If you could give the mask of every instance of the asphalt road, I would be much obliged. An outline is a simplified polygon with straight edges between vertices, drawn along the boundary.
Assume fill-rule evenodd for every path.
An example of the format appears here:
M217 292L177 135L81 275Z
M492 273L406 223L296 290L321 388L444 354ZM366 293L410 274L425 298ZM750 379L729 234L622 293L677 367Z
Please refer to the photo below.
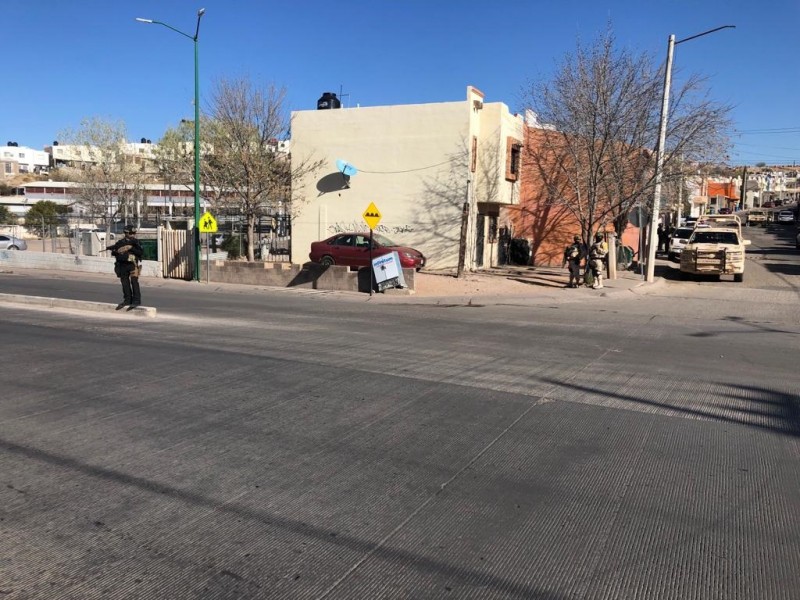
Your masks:
M504 303L438 304L407 299L389 304L351 295L162 283L145 287L145 302L159 307L156 320L0 305L0 334L4 348L0 423L0 595L10 599L423 598L542 599L793 599L800 589L800 315L794 256L779 232L755 232L745 282L673 282L613 295L563 293ZM118 293L116 281L0 273L0 291L109 302Z

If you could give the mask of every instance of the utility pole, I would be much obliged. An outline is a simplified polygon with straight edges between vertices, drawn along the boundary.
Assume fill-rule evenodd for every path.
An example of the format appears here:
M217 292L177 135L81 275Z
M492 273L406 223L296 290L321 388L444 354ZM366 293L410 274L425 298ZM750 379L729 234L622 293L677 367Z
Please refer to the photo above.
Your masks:
M728 28L736 28L732 25L724 25L708 31L676 41L674 35L670 35L668 39L667 54L665 65L664 83L655 169L653 202L650 220L649 245L647 249L647 263L646 282L654 282L654 273L656 250L658 241L657 236L657 225L661 203L661 192L665 151L666 132L668 116L669 99L674 48L676 45Z
M746 192L747 172L747 166L743 166L742 182L740 192L740 210L745 210L745 196Z

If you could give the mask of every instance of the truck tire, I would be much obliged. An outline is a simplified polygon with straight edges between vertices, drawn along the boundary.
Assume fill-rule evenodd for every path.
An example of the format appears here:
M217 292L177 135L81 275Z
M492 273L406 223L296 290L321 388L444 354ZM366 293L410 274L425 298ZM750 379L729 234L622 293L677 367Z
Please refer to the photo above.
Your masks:
M734 282L740 283L743 282L743 273L737 273L739 274L734 274Z

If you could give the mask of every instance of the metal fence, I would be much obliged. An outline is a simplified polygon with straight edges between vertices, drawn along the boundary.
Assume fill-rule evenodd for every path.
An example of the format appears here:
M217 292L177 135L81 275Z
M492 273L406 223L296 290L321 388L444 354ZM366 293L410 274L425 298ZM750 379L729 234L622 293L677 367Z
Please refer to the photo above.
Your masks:
M131 224L140 230L139 239L155 238L159 226L171 230L188 232L192 221L185 216L167 216L157 213L149 213L138 218L131 218L110 222L107 233L103 215L67 215L51 218L41 223L32 223L25 227L19 225L9 226L12 235L23 238L28 237L28 245L41 244L41 251L78 255L90 253L83 242L84 233L95 233L101 243L111 243L120 237L125 226ZM284 214L265 214L257 219L254 232L255 259L267 262L291 262L291 218ZM234 238L234 242L239 244L240 256L246 255L247 233L247 223L245 215L235 214L217 214L218 232L214 238L215 254L222 249L218 248L225 237ZM29 235L36 235L38 239L30 240ZM221 259L225 254L216 254Z

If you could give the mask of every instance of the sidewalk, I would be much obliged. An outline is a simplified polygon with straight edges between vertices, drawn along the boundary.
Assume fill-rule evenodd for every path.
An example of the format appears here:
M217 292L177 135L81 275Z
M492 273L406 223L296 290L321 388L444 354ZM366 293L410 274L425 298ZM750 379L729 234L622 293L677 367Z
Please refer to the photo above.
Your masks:
M385 295L393 301L404 302L434 301L459 303L471 300L482 303L496 303L503 300L521 300L532 297L573 298L577 296L606 295L626 292L645 284L641 274L630 271L618 271L616 280L604 279L604 288L597 290L587 287L572 289L566 287L568 280L568 271L557 267L509 266L492 268L478 272L465 274L462 278L457 278L449 273L417 273L415 277L415 293L410 296L400 297Z
M573 289L567 288L568 270L555 267L508 266L467 273L462 278L456 278L452 272L420 272L415 274L415 291L411 294L402 290L370 295L357 292L313 290L306 287L289 288L213 282L209 283L147 277L142 280L144 288L178 288L188 293L223 293L227 290L243 293L259 294L267 292L318 294L322 297L351 302L373 302L389 304L474 305L524 304L546 300L557 302L581 300L629 293L639 287L656 285L664 280L657 277L655 284L646 284L639 273L628 271L618 272L617 280L604 280L604 288L597 290L587 287ZM6 274L54 279L75 279L76 273L71 271L36 269L5 269ZM102 281L117 287L117 280L112 274L82 273L76 275L84 281ZM112 303L102 309L112 308L116 304Z

